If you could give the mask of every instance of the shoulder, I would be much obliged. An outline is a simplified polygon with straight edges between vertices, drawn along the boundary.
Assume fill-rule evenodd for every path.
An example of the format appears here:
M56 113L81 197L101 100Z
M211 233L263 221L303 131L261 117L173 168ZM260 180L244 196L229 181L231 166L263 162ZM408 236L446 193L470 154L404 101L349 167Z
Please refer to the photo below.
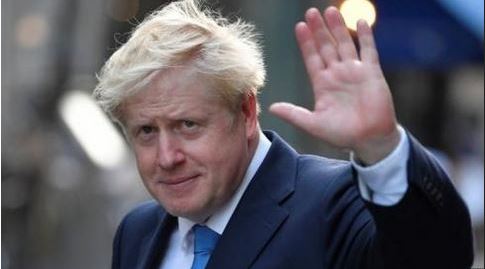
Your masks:
M154 223L158 223L162 217L166 214L162 207L154 200L150 200L142 203L138 205L127 214L126 215L121 223L126 227L135 227L142 228L145 226L152 227Z
M123 219L118 227L117 236L122 236L124 241L136 241L145 236L154 233L158 223L162 220L166 213L160 205L154 200L150 200L142 203L129 212Z
M146 250L149 240L155 235L158 225L162 219L167 215L159 204L153 200L142 203L128 213L123 219L117 229L113 244L113 249L112 268L134 268L138 260Z
M310 174L321 175L323 174L327 178L341 177L351 172L351 163L348 161L328 158L320 156L312 155L307 155L303 154L298 156L298 169L299 175L305 175Z
M353 170L350 162L348 161L334 159L311 155L299 155L297 159L297 184L302 184L317 185L328 190L343 188L347 188L354 184L353 179Z
M349 189L352 193L353 198L358 194L357 185L354 179L354 171L350 162L348 161L329 158L314 155L300 154L282 139L277 133L270 131L265 131L265 135L272 143L271 147L260 169L260 176L264 176L269 189L274 189L276 184L285 185L285 189L294 189L297 200L301 199L307 202L310 197L314 197L321 204L323 197L337 197ZM270 180L275 177L277 180Z
M294 191L292 197L286 201L290 204L298 204L298 208L307 207L311 210L322 211L326 211L325 216L329 211L333 211L337 208L344 210L351 204L356 204L360 209L363 204L359 197L359 193L351 164L347 161L337 160L318 156L308 155L298 155L296 165L296 170L294 182Z

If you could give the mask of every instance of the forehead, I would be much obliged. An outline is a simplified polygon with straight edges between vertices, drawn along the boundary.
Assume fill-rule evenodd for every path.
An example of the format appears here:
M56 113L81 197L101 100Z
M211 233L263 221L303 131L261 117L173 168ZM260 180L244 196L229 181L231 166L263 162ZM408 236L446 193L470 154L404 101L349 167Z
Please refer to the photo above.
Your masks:
M154 111L165 114L164 116L170 116L170 114L176 114L181 111L200 109L206 109L210 107L219 107L221 100L217 96L214 83L208 77L201 74L190 68L181 68L183 67L162 71L154 72L149 76L147 85L141 89L135 94L125 99L120 106L120 119L123 121L135 116L139 116Z
M143 98L144 95L156 95L164 97L171 97L185 94L190 95L204 95L211 96L215 95L214 84L207 75L204 75L192 68L188 67L175 67L170 69L161 71L155 71L147 78L148 82L138 93L133 96L128 98L129 99Z

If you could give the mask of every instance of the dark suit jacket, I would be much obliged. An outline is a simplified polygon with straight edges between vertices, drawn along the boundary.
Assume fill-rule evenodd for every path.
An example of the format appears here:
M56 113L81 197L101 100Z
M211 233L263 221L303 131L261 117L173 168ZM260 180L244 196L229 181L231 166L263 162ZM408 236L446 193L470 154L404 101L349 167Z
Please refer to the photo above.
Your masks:
M272 144L268 154L240 201L217 245L207 265L209 269L228 269L259 268L263 269L306 268L370 268L470 268L473 258L471 229L469 213L444 172L423 147L411 138L410 158L408 162L408 176L409 188L403 199L396 205L388 207L380 206L365 202L360 196L356 182L355 173L348 162L333 160L315 156L300 155L273 132L265 132ZM176 227L176 218L167 213L154 201L141 205L126 216L119 227L114 242L112 268L132 269L137 268L158 268L165 251L170 234Z

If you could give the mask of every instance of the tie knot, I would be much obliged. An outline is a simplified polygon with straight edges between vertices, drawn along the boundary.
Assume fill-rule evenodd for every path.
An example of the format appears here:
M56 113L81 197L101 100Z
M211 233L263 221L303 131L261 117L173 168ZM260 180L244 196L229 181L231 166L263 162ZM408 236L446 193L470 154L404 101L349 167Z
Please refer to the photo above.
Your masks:
M195 254L204 252L210 254L213 250L220 236L220 235L206 226L199 225L195 225L193 228L194 234L194 252Z

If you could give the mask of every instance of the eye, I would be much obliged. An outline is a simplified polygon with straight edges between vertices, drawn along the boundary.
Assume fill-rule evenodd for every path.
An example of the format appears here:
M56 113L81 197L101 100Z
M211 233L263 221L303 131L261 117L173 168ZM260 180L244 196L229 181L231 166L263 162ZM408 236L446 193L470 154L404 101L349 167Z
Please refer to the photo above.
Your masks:
M182 123L184 128L191 129L195 128L197 125L194 121L186 120L185 119Z
M158 131L157 127L149 125L141 125L134 129L133 138L136 143L146 144L147 143L151 141L156 137Z
M151 126L145 125L146 126L142 126L140 129L141 133L145 134L149 134L153 132L154 130L155 129Z
M181 120L178 125L177 128L178 131L183 134L192 135L198 132L200 126L199 123L196 122L191 120Z

